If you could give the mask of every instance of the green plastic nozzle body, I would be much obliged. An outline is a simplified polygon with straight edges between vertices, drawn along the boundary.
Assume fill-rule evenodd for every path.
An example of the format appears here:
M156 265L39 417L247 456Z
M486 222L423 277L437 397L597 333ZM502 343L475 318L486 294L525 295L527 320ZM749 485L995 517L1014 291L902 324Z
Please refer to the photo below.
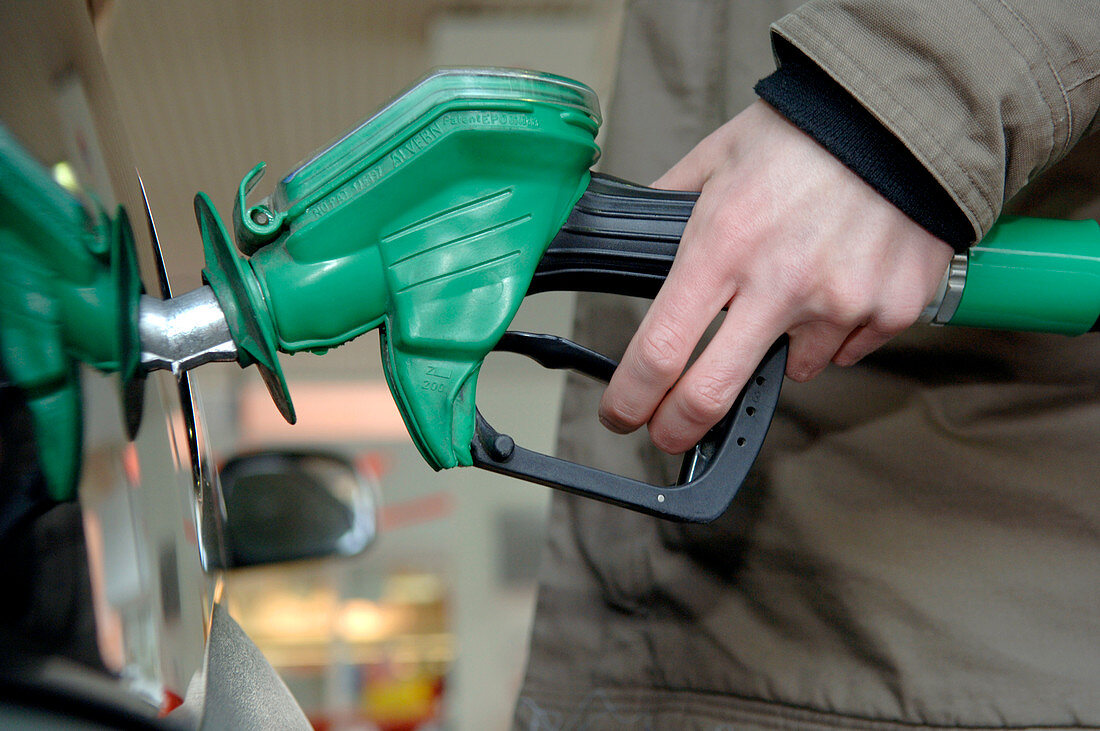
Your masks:
M385 375L411 436L428 463L436 469L472 464L470 445L474 433L476 380L482 361L501 337L523 299L543 253L587 185L599 152L595 139L600 119L594 93L576 82L546 75L498 70L447 70L432 74L363 124L283 177L274 193L251 207L243 200L261 172L259 167L242 181L233 222L239 248L251 255L242 271L248 286L237 287L279 352L322 351L380 327ZM222 301L226 287L215 285L222 273L211 270L208 254L208 277Z

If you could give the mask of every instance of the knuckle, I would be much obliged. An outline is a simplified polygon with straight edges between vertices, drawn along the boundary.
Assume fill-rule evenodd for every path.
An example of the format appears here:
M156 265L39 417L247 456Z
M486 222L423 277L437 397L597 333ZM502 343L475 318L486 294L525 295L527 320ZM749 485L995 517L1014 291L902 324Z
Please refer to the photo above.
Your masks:
M898 331L906 329L912 326L919 318L922 313L929 298L919 297L914 297L898 304L895 316L895 323L898 327Z
M605 396L600 405L599 414L601 421L618 431L631 431L643 425L650 416L637 404L610 396Z
M713 267L720 268L725 264L737 266L737 262L751 256L755 250L772 236L772 224L766 212L767 208L763 201L754 202L752 193L738 189L736 202L732 202L727 198L725 204L710 211L708 227L713 237L729 255L723 259L710 262Z
M671 432L657 425L651 425L649 433L651 442L660 450L668 454L677 454L686 450L680 448L679 441L677 437Z
M918 298L907 296L893 297L888 303L876 310L869 322L869 327L876 332L886 335L893 336L907 329L915 323L923 310L923 306Z
M880 334L892 336L904 331L916 321L919 311L912 314L905 310L890 309L876 314L868 324L869 328Z
M665 419L655 419L649 425L649 433L651 442L660 450L669 454L680 454L691 448L701 437L705 430L699 429L695 426Z
M653 380L665 383L673 383L680 375L686 358L684 354L688 347L683 338L674 327L662 322L655 322L640 335L635 355L637 366L644 375Z
M726 205L716 209L712 214L712 229L720 240L727 242L739 241L746 238L746 219L737 206Z
M833 354L832 349L824 348L821 341L804 336L795 338L792 341L785 373L790 379L800 383L808 382L821 371L827 363L827 358Z
M824 307L816 307L810 296L818 287L817 277L812 268L802 261L785 261L773 277L761 276L759 280L768 284L767 296L780 307L787 309L807 309L813 312Z
M866 321L871 311L871 284L854 277L833 278L825 286L825 293L824 297L830 321L844 325L855 325Z
M729 380L716 376L705 376L694 380L687 385L683 400L682 409L686 417L695 423L711 425L721 419L728 411L733 401L731 384Z
M796 382L803 383L810 381L822 370L822 366L804 360L802 361L789 361L786 372L787 377Z

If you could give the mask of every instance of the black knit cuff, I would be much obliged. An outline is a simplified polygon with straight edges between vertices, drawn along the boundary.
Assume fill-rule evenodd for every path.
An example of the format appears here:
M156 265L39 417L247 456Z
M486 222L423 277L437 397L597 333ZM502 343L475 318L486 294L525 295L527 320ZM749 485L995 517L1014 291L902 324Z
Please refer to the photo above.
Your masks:
M967 217L946 191L916 158L911 151L836 81L792 45L778 37L773 37L780 68L754 86L756 93L794 124L811 136L872 187L930 233L948 243L958 252L964 252L974 241L974 231Z

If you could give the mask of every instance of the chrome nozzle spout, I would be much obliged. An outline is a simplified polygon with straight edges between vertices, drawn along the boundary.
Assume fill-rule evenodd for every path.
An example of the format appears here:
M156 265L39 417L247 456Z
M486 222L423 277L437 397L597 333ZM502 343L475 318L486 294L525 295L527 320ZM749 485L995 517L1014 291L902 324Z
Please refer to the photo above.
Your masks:
M177 375L208 362L238 360L238 348L233 340L223 311L210 286L203 286L179 296L164 300L142 295L139 314L139 331L141 343L141 363L145 370L170 370Z

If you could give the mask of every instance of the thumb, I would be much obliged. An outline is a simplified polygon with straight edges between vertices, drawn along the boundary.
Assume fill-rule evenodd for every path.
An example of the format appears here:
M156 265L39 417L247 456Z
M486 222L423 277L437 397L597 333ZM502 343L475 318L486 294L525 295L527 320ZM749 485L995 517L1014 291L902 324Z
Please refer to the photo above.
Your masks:
M711 176L718 161L715 154L713 135L704 139L666 172L650 185L651 187L670 190L700 191L707 179Z

